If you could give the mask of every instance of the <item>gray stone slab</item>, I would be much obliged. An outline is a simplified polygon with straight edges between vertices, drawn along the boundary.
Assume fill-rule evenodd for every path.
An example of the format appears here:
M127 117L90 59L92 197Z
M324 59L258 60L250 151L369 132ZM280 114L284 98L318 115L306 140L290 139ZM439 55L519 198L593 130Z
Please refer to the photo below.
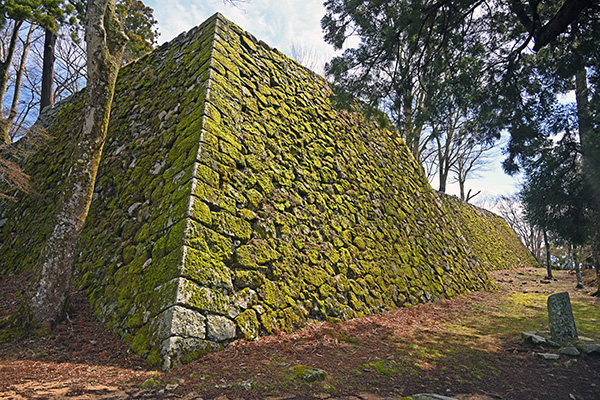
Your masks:
M554 294L548 297L548 309L549 323L552 339L558 343L577 339L577 331L568 292L563 292Z
M593 353L600 354L600 344L583 344L585 345L581 345L580 348L585 354L591 354Z
M557 354L549 353L537 353L538 356L546 360L557 360L561 357Z
M538 335L536 332L530 331L526 331L521 334L523 340L532 342L534 344L544 344L546 343L546 339L542 336Z
M580 355L580 351L574 346L573 345L569 346L566 346L560 349L560 353L565 355L574 356L578 356Z

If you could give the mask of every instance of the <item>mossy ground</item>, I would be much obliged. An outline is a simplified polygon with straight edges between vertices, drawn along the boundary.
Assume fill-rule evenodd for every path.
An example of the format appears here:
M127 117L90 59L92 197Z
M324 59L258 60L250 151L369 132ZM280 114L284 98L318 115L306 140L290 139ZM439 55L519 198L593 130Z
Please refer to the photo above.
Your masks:
M520 333L525 330L547 330L546 298L553 292L569 291L580 334L600 341L600 303L588 293L574 290L574 276L564 272L557 272L558 280L547 284L540 283L545 271L541 269L521 269L517 271L497 271L492 273L500 287L499 291L474 293L438 303L422 304L374 316L338 323L320 323L295 333L267 337L257 343L237 342L221 353L208 356L170 374L184 378L192 371L205 377L199 381L190 376L190 387L207 397L225 394L231 398L312 394L332 397L364 392L374 392L398 397L425 391L449 395L488 393L506 399L554 399L566 390L581 399L600 395L600 388L590 385L598 376L600 357L584 357L569 366L570 358L563 355L558 362L544 361L535 357L531 348L521 342ZM306 365L327 370L327 380L310 384L293 378L289 368L298 365ZM240 382L252 381L252 390L240 389ZM240 361L238 369L229 363L230 358ZM218 390L212 390L212 382L217 382ZM214 369L214 365L223 365L222 369Z
M541 283L545 272L542 268L491 272L501 289L493 292L478 292L439 302L416 305L381 314L338 323L319 323L290 334L280 332L255 342L238 340L219 353L214 353L167 374L154 371L133 355L111 334L90 319L90 312L77 307L70 315L71 321L60 326L54 337L30 339L0 345L0 388L24 387L20 377L29 376L28 385L44 381L57 387L76 388L83 394L94 395L90 385L119 386L129 393L142 393L150 397L166 387L167 383L178 382L178 387L168 396L179 398L195 393L205 399L220 397L254 399L272 397L332 398L369 393L384 397L398 398L420 392L432 392L463 398L460 394L496 396L503 399L538 400L565 398L571 393L578 399L599 398L600 356L581 356L576 361L565 355L557 361L545 361L533 355L534 347L521 343L520 334L523 330L547 330L546 300L551 293L569 290L579 333L600 341L600 300L589 295L596 287L589 284L583 291L575 290L575 276L566 272L556 271L557 280L547 284ZM310 383L297 378L293 373L296 366L320 368L327 372L326 380ZM9 299L18 286L6 281L3 299ZM154 388L142 388L142 383L151 378L161 385ZM80 293L73 306L87 308ZM82 313L88 318L81 323Z

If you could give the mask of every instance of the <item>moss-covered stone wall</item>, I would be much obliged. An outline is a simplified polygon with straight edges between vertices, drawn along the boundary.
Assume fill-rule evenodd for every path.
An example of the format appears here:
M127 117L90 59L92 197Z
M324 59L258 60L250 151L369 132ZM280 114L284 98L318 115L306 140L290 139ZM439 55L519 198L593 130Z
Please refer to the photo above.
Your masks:
M453 297L467 291L493 288L485 269L514 267L523 263L519 252L506 257L496 253L521 249L512 232L486 229L478 231L478 224L497 224L491 216L436 196L400 137L357 112L336 108L331 99L332 92L324 80L218 15L120 71L110 124L92 206L79 247L76 284L85 289L97 316L152 362L167 368L216 350L239 336L253 340L276 330L291 331L316 320L336 321L371 314L409 304ZM49 116L49 131L54 137L26 166L38 185L37 195L23 197L18 204L0 204L1 237L0 248L0 273L15 273L32 267L52 223L53 207L80 123L81 99L75 98ZM507 244L499 247L484 245L500 241Z
M509 269L519 267L530 267L538 264L533 255L522 243L518 237L503 218L487 210L465 203L455 196L438 193L443 202L450 212L460 230L460 234L468 240L469 245L482 267L487 270Z

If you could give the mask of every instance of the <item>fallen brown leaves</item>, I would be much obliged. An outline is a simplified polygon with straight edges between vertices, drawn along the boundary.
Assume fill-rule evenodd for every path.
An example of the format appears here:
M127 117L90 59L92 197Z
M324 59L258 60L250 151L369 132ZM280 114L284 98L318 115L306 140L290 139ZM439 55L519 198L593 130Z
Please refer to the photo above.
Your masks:
M60 397L98 399L108 393L114 398L148 397L191 398L196 394L207 399L225 396L230 399L281 396L288 398L342 398L353 395L364 398L382 396L395 398L421 392L432 392L461 398L541 399L569 398L570 393L579 400L600 398L600 361L598 357L585 356L572 363L566 358L553 363L535 357L529 347L520 343L520 327L540 322L536 315L543 312L543 304L523 305L524 315L510 315L515 309L506 307L507 300L516 293L544 297L549 292L568 290L574 300L581 300L600 308L600 300L574 288L574 275L557 271L557 279L548 284L539 283L545 271L539 270L496 271L492 273L500 287L500 291L471 293L455 299L403 308L378 315L355 319L341 323L317 322L302 330L288 334L279 333L253 342L242 340L232 343L223 352L215 353L168 373L159 373L150 369L115 336L95 321L82 294L74 294L70 319L58 328L53 338L23 339L0 346L0 398ZM295 365L304 365L326 370L329 376L325 381L310 384L294 378L289 369ZM0 279L0 311L7 305L8 285L15 294L26 280L21 277ZM141 383L152 377L161 384L157 388L140 390ZM176 383L173 393L164 390L167 383Z

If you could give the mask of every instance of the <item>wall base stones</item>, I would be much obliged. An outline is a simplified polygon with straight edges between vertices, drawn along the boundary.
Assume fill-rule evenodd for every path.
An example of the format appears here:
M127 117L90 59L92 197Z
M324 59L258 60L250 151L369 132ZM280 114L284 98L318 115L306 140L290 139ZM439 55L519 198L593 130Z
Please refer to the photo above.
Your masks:
M531 265L532 259L500 218L434 193L400 136L382 118L368 119L360 102L341 110L331 99L333 92L324 80L218 15L122 69L117 85L110 125L92 205L78 252L76 284L85 290L97 316L150 361L167 369L219 349L235 338L255 339L278 330L291 331L320 320L337 321L368 315L409 304L450 298L469 291L495 287L485 270ZM22 196L18 204L1 204L0 273L12 273L33 268L40 247L52 226L53 208L81 122L82 97L77 95L47 120L48 132L55 138L29 160L26 171L32 175L40 196Z

